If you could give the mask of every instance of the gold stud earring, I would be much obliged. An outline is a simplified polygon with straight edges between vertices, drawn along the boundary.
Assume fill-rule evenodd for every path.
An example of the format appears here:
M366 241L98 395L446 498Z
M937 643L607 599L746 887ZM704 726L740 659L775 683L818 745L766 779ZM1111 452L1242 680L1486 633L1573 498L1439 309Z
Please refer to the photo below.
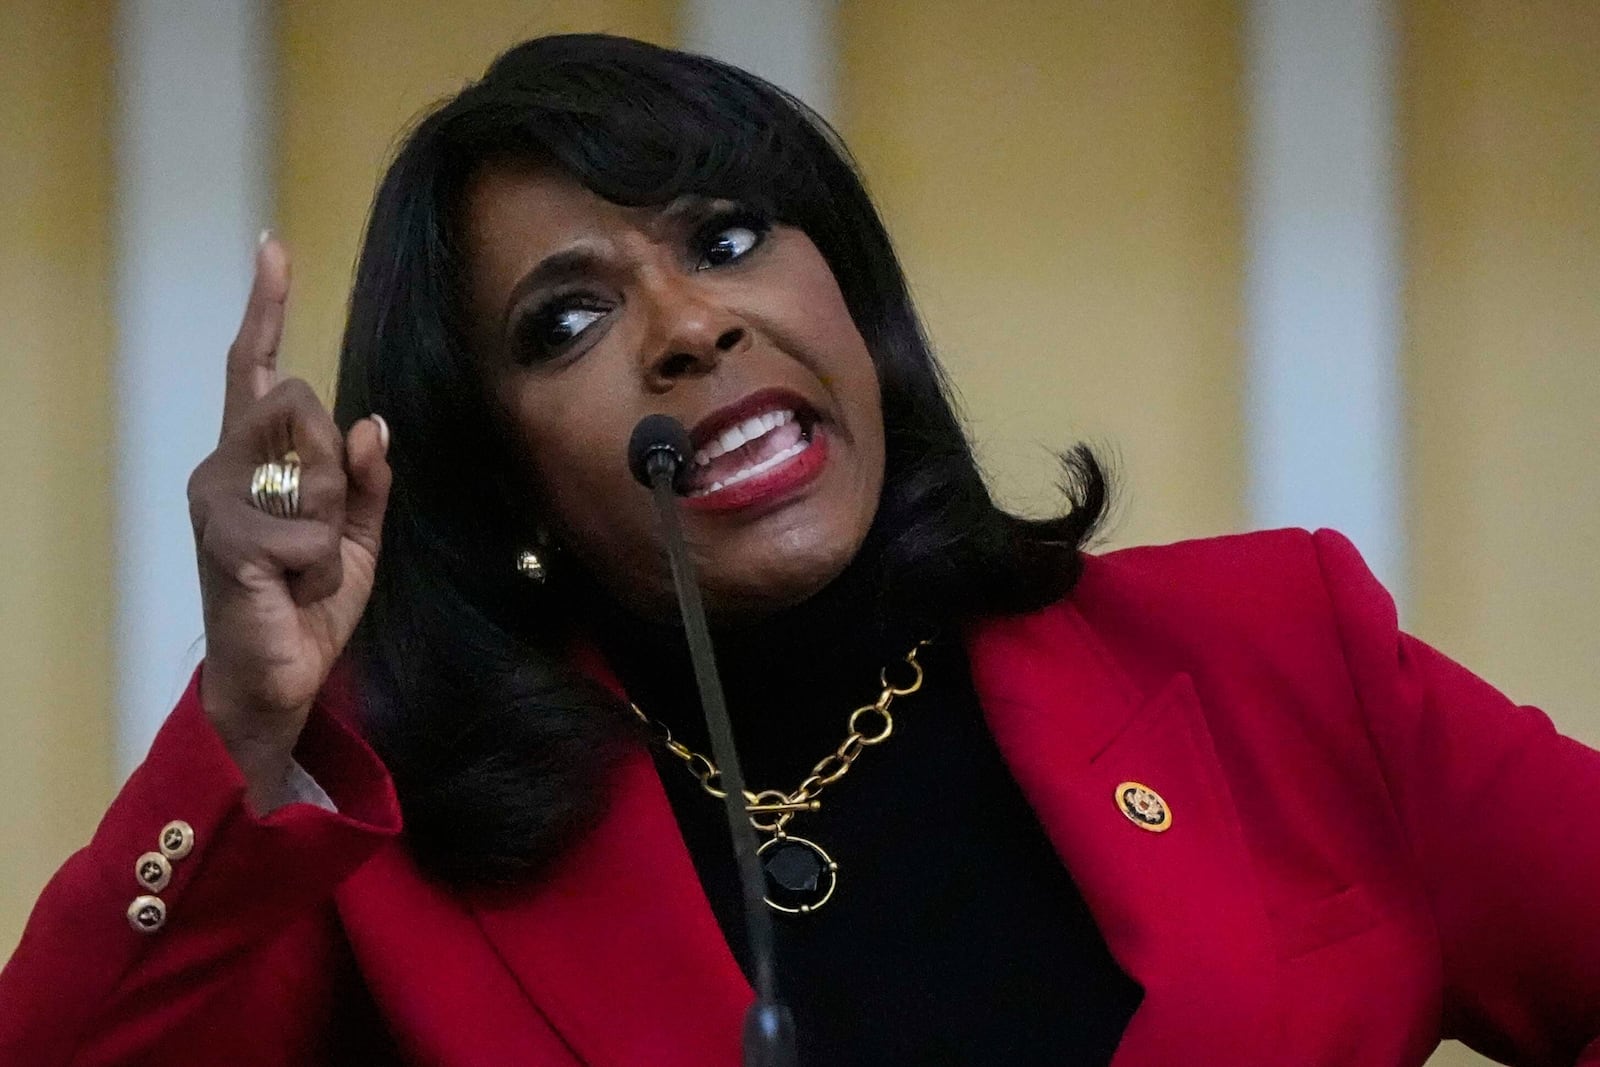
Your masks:
M529 549L524 549L519 553L516 566L518 570L523 576L536 583L541 584L546 580L547 574L544 562L537 553Z

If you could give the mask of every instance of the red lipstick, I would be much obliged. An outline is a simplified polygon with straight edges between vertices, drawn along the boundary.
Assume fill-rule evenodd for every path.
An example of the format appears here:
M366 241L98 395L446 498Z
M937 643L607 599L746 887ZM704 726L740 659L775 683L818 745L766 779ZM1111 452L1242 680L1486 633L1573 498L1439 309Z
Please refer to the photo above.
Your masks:
M683 501L685 507L700 511L729 511L779 502L816 478L827 461L828 437L811 406L796 394L782 389L763 389L710 414L695 424L690 436L696 451L690 476L691 489Z

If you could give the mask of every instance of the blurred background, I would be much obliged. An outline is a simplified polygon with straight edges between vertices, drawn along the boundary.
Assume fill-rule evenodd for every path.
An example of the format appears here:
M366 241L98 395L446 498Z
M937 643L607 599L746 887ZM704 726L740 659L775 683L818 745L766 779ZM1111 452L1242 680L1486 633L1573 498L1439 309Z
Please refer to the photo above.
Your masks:
M224 354L242 306L257 231L270 225L292 249L295 277L283 364L328 394L357 241L383 163L405 125L519 39L550 31L603 30L717 54L772 78L813 104L841 129L883 211L1000 495L1033 512L1054 507L1052 449L1087 437L1117 461L1122 491L1111 547L1285 524L1344 528L1398 597L1405 625L1591 744L1600 743L1600 118L1600 4L1590 0L572 0L123 0L0 0L0 447L10 488L0 538L0 951L8 954L47 875L88 836L202 653L184 479L215 442ZM1448 1049L1438 1063L1478 1062Z

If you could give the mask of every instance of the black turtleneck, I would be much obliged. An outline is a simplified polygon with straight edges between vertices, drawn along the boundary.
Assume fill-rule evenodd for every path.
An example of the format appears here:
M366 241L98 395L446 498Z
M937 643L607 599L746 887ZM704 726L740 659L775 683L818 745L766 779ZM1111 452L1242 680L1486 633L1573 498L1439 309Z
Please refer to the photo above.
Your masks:
M788 833L815 841L839 864L837 889L829 903L810 915L775 914L778 993L795 1013L803 1065L916 1065L1003 1062L1009 1065L1107 1065L1143 993L1112 959L1080 895L998 752L984 721L957 634L944 634L921 653L927 679L921 691L895 702L893 736L864 753L845 777L824 790L821 811L796 816ZM845 581L779 620L717 632L717 655L748 787L791 790L846 737L849 711L878 697L878 669L904 656L915 637L865 617ZM670 753L656 751L657 767L713 911L736 959L751 974L737 874L723 809ZM606 641L608 656L635 702L697 752L711 753L681 631L646 632L636 627L630 641Z

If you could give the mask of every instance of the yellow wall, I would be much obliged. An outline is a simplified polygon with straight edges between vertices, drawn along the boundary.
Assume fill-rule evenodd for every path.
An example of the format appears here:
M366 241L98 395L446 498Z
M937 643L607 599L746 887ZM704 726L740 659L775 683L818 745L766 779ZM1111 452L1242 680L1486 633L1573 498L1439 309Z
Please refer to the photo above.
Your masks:
M545 32L606 31L668 44L674 41L677 4L670 0L459 0L450 4L393 2L389 0L341 0L337 3L285 0L279 14L279 138L276 228L292 250L294 278L282 360L285 370L304 376L326 396L331 396L338 346L361 233L375 188L402 129L429 107L480 75L496 55L516 42Z
M0 318L0 456L5 457L5 518L0 527L0 794L0 960L9 955L35 897L54 868L87 839L112 793L110 698L112 601L110 353L111 349L110 200L111 5L89 1L8 0L0 5Z
M1120 544L1224 532L1244 523L1240 329L1241 215L1240 23L1235 3L1220 0L1104 4L1081 0L925 0L916 4L848 3L842 6L841 126L887 216L937 347L963 396L987 465L1006 501L1044 510L1055 504L1053 463L1047 451L1087 436L1122 458L1123 519L1111 532Z
M1409 271L1407 364L1411 422L1416 629L1519 698L1545 706L1569 731L1600 744L1600 421L1600 5L1588 0L1418 2L1406 5L1403 95Z

